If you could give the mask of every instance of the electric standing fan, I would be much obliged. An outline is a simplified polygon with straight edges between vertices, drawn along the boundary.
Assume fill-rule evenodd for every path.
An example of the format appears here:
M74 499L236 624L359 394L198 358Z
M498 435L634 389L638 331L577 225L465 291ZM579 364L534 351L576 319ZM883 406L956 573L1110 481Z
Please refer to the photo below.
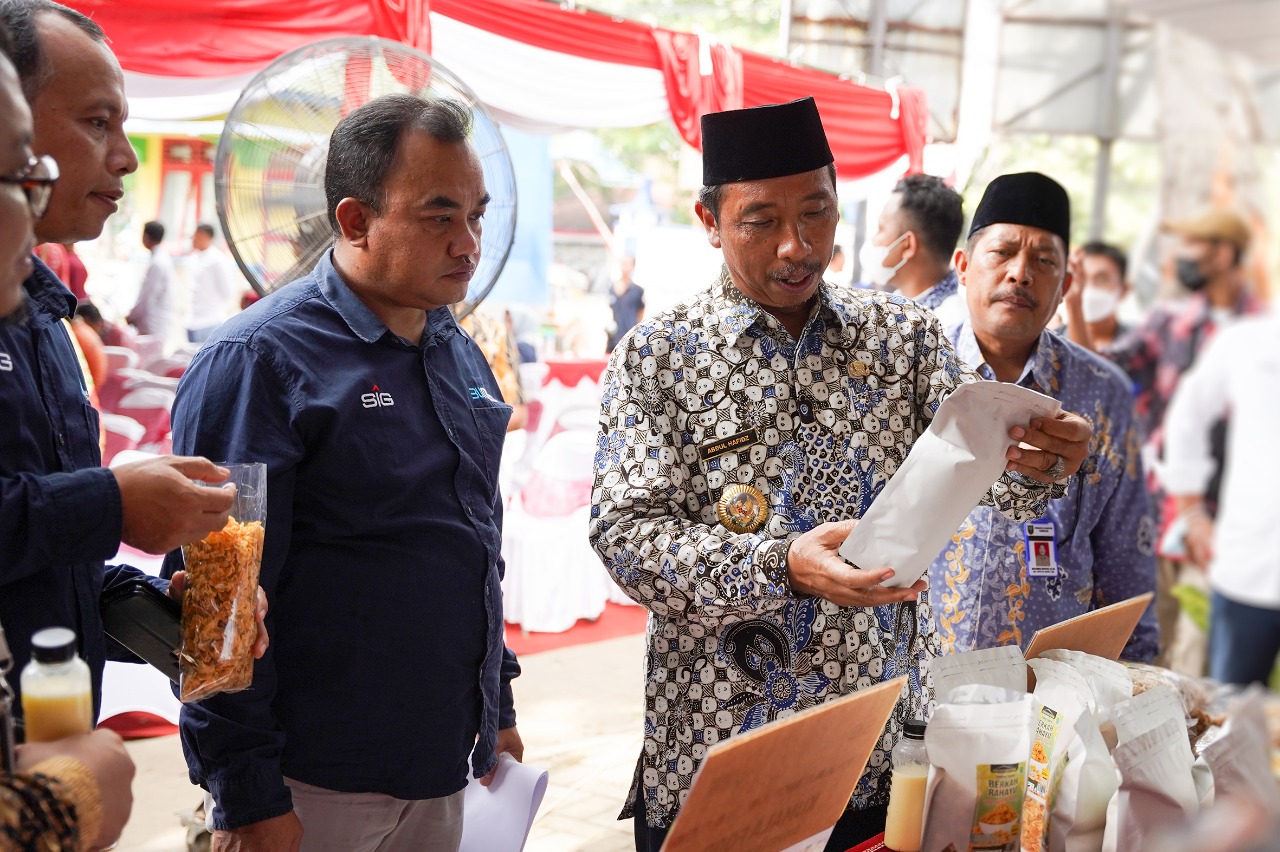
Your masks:
M215 158L215 191L218 215L227 243L238 265L259 294L266 295L310 271L334 240L326 210L323 180L330 134L342 117L372 99L387 94L406 93L425 98L448 98L468 105L474 114L471 142L481 162L487 191L492 199L487 208L481 242L481 258L459 315L469 313L491 290L505 262L514 237L517 195L511 158L496 124L468 86L427 55L400 43L376 38L346 37L315 43L282 55L248 84L226 119Z

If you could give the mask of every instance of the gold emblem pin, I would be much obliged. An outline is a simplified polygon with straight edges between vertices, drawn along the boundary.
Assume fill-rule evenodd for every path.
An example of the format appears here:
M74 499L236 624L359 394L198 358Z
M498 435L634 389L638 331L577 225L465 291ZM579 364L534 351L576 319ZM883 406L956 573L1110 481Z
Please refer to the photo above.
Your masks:
M717 514L720 522L733 533L751 533L759 529L767 519L768 510L764 494L757 487L741 484L730 484L725 487L717 504Z
M851 361L848 367L848 371L850 375L856 378L863 378L869 375L870 369L866 363L860 360L856 360Z

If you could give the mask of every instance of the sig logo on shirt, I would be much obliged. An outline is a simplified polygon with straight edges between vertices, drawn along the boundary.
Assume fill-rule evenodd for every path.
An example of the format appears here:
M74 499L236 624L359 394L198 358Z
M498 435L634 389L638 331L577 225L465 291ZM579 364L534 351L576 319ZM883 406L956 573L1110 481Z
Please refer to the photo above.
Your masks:
M361 399L363 407L367 409L372 408L390 407L394 405L394 401L392 395L388 392L381 391L378 385L374 383L371 392L362 394Z
M11 372L13 369L13 361L10 355L6 352L0 351L0 371L7 372Z
M477 387L473 386L468 388L469 395L472 400L485 400L497 402L485 387L481 386Z

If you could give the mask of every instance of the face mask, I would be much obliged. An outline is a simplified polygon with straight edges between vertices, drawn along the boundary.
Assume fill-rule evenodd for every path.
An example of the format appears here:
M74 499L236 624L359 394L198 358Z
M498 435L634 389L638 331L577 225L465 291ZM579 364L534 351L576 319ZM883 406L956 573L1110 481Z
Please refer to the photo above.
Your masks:
M1209 281L1200 267L1199 261L1186 258L1179 258L1176 262L1176 275L1180 283L1192 292L1196 292L1204 288Z
M1119 294L1115 291L1098 287L1086 287L1082 296L1082 310L1085 321L1089 323L1096 323L1113 315L1120 300Z
M863 278L868 282L879 287L883 287L889 283L897 272L906 262L905 256L897 265L890 267L884 267L884 262L889 252L907 236L905 232L887 246L876 245L869 240L862 245L859 256Z

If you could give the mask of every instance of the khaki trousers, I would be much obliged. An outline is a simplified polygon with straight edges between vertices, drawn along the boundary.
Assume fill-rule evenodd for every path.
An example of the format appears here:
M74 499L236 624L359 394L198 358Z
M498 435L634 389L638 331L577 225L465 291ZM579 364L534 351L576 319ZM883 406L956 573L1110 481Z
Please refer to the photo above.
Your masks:
M463 791L441 798L418 800L402 800L378 793L346 793L329 790L284 778L292 796L294 809L303 825L302 852L457 852L461 840L463 819Z

